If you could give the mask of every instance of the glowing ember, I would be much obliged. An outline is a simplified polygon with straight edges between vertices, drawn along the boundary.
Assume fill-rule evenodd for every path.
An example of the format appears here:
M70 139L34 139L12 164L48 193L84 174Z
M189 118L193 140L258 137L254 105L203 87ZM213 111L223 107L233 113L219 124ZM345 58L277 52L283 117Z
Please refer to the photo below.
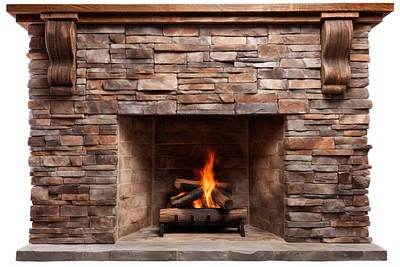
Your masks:
M212 197L212 192L216 185L217 180L215 179L215 175L213 171L213 167L216 160L215 154L212 150L207 150L206 160L204 166L201 170L197 170L197 174L200 176L201 182L201 186L203 190L204 194L205 201L204 202L200 199L198 200L202 201L192 205L196 208L200 206L200 209L203 205L207 208L219 208L220 206L216 203L214 201Z

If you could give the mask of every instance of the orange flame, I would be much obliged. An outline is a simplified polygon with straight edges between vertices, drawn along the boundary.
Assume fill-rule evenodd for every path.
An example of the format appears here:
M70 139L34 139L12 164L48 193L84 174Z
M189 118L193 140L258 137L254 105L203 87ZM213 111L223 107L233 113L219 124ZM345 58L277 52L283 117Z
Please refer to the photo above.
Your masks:
M212 196L212 192L216 185L217 180L215 179L215 175L213 169L214 164L216 160L215 154L212 150L207 150L207 152L206 161L204 167L200 170L197 171L197 172L201 179L201 186L203 189L205 199L205 203L206 208L217 208L221 207L218 204L214 202ZM199 205L197 204L199 203L195 204L194 203L194 207Z

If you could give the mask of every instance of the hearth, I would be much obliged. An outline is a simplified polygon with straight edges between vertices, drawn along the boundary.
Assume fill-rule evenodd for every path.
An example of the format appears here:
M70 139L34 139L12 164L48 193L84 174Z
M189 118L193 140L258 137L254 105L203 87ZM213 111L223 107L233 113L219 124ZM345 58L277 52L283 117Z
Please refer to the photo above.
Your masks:
M369 172L367 131L369 126L369 111L372 106L368 91L369 31L394 9L392 4L291 4L287 5L8 5L7 9L28 32L31 39L28 56L30 60L29 101L31 131L29 140L32 183L30 246L17 252L19 260L41 260L38 245L60 244L49 249L63 250L63 244L95 244L108 250L103 259L199 259L199 255L206 255L204 259L315 259L337 260L335 248L343 248L351 259L386 259L386 251L372 244L369 234ZM193 225L231 224L242 234L218 232L204 237L207 247L192 249ZM220 160L212 166L218 184L210 189L215 205L206 205L202 199L207 189L196 174L213 155ZM171 247L170 232L162 238L165 227L188 225L189 231ZM248 252L235 242L254 242ZM293 246L281 254L276 243ZM347 245L338 243L353 243L358 253L352 255ZM171 190L180 190L187 199L171 194ZM161 244L162 248L148 248L148 244ZM305 251L305 258L292 256ZM265 251L271 242L277 246ZM131 253L123 248L128 242ZM198 250L198 256L187 256ZM209 246L217 253L210 255ZM303 242L318 244L304 246ZM81 256L67 254L75 259Z

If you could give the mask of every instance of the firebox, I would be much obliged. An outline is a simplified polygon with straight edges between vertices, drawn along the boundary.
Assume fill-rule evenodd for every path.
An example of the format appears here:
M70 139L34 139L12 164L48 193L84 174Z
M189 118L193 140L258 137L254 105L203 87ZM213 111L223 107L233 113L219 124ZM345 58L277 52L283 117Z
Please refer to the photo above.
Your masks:
M368 153L371 147L367 138L372 104L368 91L369 33L393 8L393 4L341 4L234 5L8 5L7 9L29 33L29 59L30 159L32 190L30 245L16 253L19 260L55 260L58 251L68 259L139 260L235 259L282 260L339 260L343 255L356 260L386 259L386 251L373 244L368 231L370 210L368 192L370 180ZM152 232L155 227L162 237L166 225L201 222L207 226L213 221L236 223L241 235L216 232L198 244L190 241L198 235L195 231L184 232L181 241L160 237ZM206 189L198 174L209 157L215 158L210 171L215 177L212 188ZM219 206L203 206L207 190ZM100 251L88 253L87 244ZM200 201L201 209L197 209L193 201ZM81 249L82 254L75 254L74 249ZM267 240L265 232L274 238Z
M231 184L233 208L248 208L249 224L283 237L284 219L283 137L284 133L282 116L198 116L122 116L119 120L119 165L117 206L118 212L117 222L118 228L118 236L123 236L141 228L159 224L159 210L168 206L171 190L175 181L179 179L200 180L194 171L201 169L204 163L205 151L209 150L213 151L218 159L214 169L216 178L219 182Z

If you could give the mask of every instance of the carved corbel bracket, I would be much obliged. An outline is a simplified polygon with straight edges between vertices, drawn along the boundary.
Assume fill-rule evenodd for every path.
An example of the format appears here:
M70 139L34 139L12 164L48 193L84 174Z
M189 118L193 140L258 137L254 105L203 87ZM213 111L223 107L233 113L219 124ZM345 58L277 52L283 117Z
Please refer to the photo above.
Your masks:
M51 94L56 95L72 95L75 93L76 73L76 23L72 17L63 15L61 16L56 16L52 13L51 16L47 15L43 15L40 17L46 20L45 29L45 37L46 47L50 63L48 69L47 77Z
M326 19L322 22L321 39L321 70L322 92L326 94L339 94L344 92L350 80L351 76L350 60L349 59L352 42L353 23L349 16L325 16Z

